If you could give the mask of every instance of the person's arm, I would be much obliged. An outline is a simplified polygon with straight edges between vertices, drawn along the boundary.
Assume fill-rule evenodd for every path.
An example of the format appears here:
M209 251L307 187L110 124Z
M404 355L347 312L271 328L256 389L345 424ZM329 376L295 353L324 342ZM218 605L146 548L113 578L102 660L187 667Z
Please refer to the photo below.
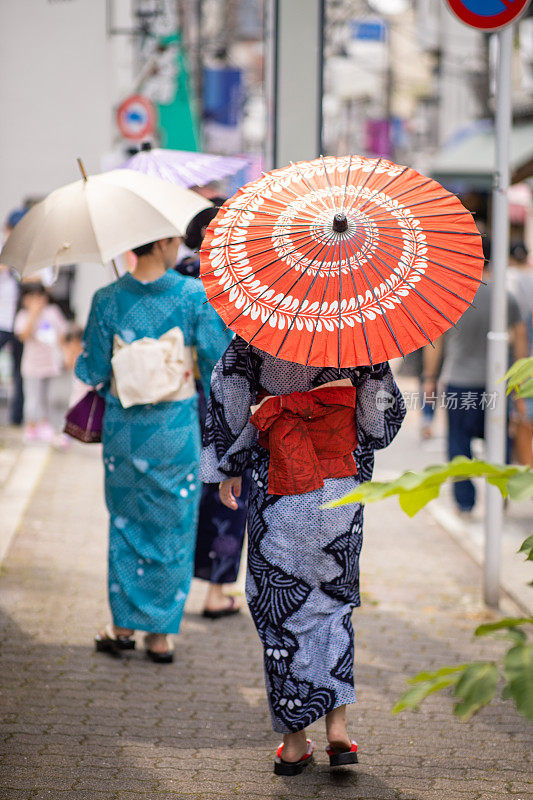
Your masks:
M249 465L251 450L257 439L257 429L249 422L251 414L250 406L256 402L257 388L250 351L243 340L235 337L213 371L207 414L203 432L203 447L200 468L200 479L206 483L215 483L240 478Z
M53 317L53 323L57 334L58 342L61 344L63 341L68 329L68 322L62 310L58 305L54 304L52 307L54 316Z
M435 341L433 347L429 344L423 348L423 374L422 378L423 386L423 391L427 394L431 394L435 391L443 355L443 349L444 337L442 336Z
M512 348L513 356L515 360L528 357L528 347L527 328L522 316L518 303L513 293L507 291L507 316L508 322L509 342Z
M367 368L362 377L356 384L356 404L357 438L360 446L370 450L381 449L389 445L399 430L406 412L405 404L388 363L386 362L371 369Z
M525 358L529 355L528 340L526 324L521 321L514 324L510 329L509 334L510 342L512 347L513 357L515 361ZM516 395L513 391L512 398L514 409L511 416L517 421L523 420L525 422L528 418L527 407L524 399L516 397Z
M25 342L32 336L38 327L39 320L42 313L47 304L47 299L39 295L27 297L25 313L18 314L18 323L15 321L15 334L20 341Z
M196 351L199 370L203 388L207 399L209 398L212 371L233 338L233 332L227 328L220 317L206 300L205 292L201 284L195 282L192 299L196 307L196 316L194 326L194 344Z
M508 292L507 297L507 308L508 322L509 340L512 350L514 361L525 358L529 355L527 327L521 317L521 313L515 297L512 293ZM511 415L516 419L527 419L527 410L525 402L523 398L517 398L514 392L512 398L514 409Z
M242 489L242 477L232 477L221 482L219 486L219 496L223 505L233 510L238 510L238 504L236 498L240 497Z
M93 298L89 317L83 338L83 350L76 362L75 369L75 375L84 383L95 388L108 383L111 376L111 360L113 353L113 334L107 321L107 311L109 306L110 298L102 298L98 291Z
M523 358L527 358L528 354L528 344L527 329L525 324L522 320L514 324L510 329L509 334L510 341L513 353L513 357L515 361Z

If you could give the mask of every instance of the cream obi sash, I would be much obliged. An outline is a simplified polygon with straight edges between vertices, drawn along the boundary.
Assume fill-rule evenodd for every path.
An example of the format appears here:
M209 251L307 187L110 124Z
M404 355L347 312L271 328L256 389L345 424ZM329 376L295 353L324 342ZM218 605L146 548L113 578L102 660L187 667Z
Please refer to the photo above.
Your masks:
M167 401L183 400L195 395L195 388L193 370L193 348L184 345L183 333L179 327L174 327L157 339L146 337L127 344L116 333L114 337L112 364L114 378L111 389L112 393L118 396L123 407L128 408L134 405L156 403Z

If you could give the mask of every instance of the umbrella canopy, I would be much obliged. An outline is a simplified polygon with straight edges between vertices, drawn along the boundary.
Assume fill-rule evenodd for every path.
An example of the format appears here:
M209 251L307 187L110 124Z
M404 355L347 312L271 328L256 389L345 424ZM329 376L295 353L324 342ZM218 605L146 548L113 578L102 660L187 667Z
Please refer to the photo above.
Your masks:
M383 160L348 156L323 158L273 171L245 186L226 202L208 228L201 253L201 274L209 301L230 328L254 346L284 360L315 366L354 366L375 364L410 352L434 340L452 326L469 306L480 283L484 261L480 236L472 217L456 197L413 169Z
M203 186L213 181L220 180L239 171L247 165L247 160L243 158L216 155L186 151L169 150L157 148L155 149L144 149L130 158L123 166L142 173L158 177L182 187Z
M14 228L0 254L0 262L17 269L23 276L52 265L57 267L77 262L106 262L132 248L157 239L184 234L189 221L200 211L212 205L209 201L195 193L150 176L143 175L130 170L116 170L83 179L55 190L29 211Z

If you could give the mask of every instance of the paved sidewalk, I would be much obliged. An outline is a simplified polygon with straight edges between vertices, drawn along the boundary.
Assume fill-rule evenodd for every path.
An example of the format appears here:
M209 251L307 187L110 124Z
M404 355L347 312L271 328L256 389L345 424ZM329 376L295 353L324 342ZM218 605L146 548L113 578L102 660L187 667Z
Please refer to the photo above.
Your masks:
M444 409L437 409L434 424L434 438L423 442L420 437L421 412L411 407L399 434L388 449L377 454L375 479L389 479L398 475L407 469L420 470L430 465L447 461L446 418ZM523 502L509 501L505 511L501 545L501 583L503 591L512 597L520 606L522 612L533 614L533 589L528 585L531 580L531 562L527 562L517 552L524 539L533 533L533 499ZM439 498L428 504L427 511L470 555L481 566L484 561L484 547L485 481L479 479L474 481L477 493L477 501L471 516L460 516L457 512L450 484L444 485ZM418 395L418 381L400 376L399 383L407 399ZM484 454L484 442L475 439L473 449L476 456L482 458Z
M19 525L34 488L39 482L48 460L50 447L45 444L28 447L24 445L22 428L13 426L0 426L0 565L1 565Z
M479 604L480 569L425 512L409 522L392 503L368 508L362 564L363 608L355 614L358 704L349 709L350 726L360 745L360 765L330 773L326 765L323 724L313 725L312 734L317 743L317 763L306 774L288 780L272 775L273 750L280 738L271 732L264 694L260 647L249 615L210 623L199 616L204 587L195 584L178 642L176 663L167 667L146 662L141 651L120 661L92 652L92 638L97 624L106 620L105 575L106 516L102 499L102 472L97 448L74 446L68 454L54 453L12 543L0 576L1 719L0 800L190 800L284 800L290 798L335 798L391 800L532 800L531 726L515 714L510 703L499 700L466 725L454 720L449 697L433 697L416 713L391 717L390 709L408 677L421 669L495 654L501 643L472 640L472 627L490 617Z

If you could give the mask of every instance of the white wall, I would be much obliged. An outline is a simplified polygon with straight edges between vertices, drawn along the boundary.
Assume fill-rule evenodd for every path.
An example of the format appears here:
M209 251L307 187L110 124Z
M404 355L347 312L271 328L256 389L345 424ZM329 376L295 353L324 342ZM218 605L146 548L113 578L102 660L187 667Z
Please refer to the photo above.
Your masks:
M89 173L102 171L102 157L111 150L115 139L114 104L123 93L128 81L124 73L131 72L131 41L126 37L108 38L106 27L106 0L0 0L0 223L27 196L43 195L57 187L80 178L75 157L81 156ZM78 268L73 300L81 322L85 320L93 290L111 279L111 272L100 265L82 265ZM118 13L115 22L128 28L131 0L119 0L114 4Z
M101 154L110 148L112 123L109 72L109 46L106 34L105 0L1 0L0 9L0 219L4 219L10 209L19 205L24 196L47 193L58 186L78 178L76 156L82 156L89 171L99 171Z

